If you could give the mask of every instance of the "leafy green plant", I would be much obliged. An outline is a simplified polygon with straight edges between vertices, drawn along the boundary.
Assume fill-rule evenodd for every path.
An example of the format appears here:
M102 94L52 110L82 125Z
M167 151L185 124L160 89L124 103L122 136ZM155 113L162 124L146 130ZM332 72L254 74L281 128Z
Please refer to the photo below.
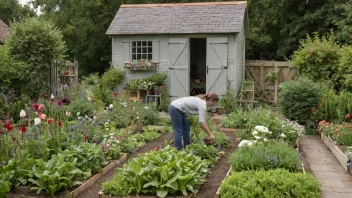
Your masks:
M225 113L229 114L229 113L233 112L236 107L236 105L235 100L236 102L235 93L232 91L228 90L225 95L221 98L218 104L219 104L219 106L223 107L225 112Z
M186 147L185 151L189 153L191 153L199 157L203 160L205 160L209 161L209 165L213 164L215 161L218 155L218 150L213 146L208 146L203 143L194 143L196 144L191 144Z
M182 151L178 151L174 148L167 146L166 148L150 152L150 153L143 154L136 158L131 159L124 167L118 170L118 174L110 181L106 183L103 183L103 191L110 195L119 195L126 196L126 195L134 192L138 194L155 194L159 197L165 197L171 194L177 194L182 193L183 195L187 195L187 190L196 191L197 186L204 182L204 175L207 171L207 167L204 161L192 154Z
M71 161L76 158L77 158L77 168L78 168L83 171L85 175L84 176L85 179L89 177L92 173L96 173L100 171L102 167L103 167L109 163L104 159L104 154L102 151L101 145L92 144L88 143L83 143L77 146L75 145L72 145L62 153L66 156L66 161Z
M109 68L111 69L106 70L101 77L101 82L103 86L109 88L110 90L114 90L115 87L123 81L125 76L123 71L113 68Z
M256 170L261 169L265 170L281 168L288 170L291 172L297 172L301 171L300 160L299 154L290 146L283 142L276 142L278 143L258 144L251 146L247 146L241 147L235 152L231 155L230 160L232 166L232 170L237 171L252 170Z
M155 74L148 78L146 79L149 80L155 83L156 86L160 86L163 85L164 82L168 75L169 74L165 71L166 72L160 72Z
M28 180L30 182L34 185L30 190L37 190L38 194L43 191L52 195L59 191L63 189L67 189L71 188L76 185L81 184L81 182L73 180L78 177L82 174L82 171L76 167L77 163L77 158L72 159L72 160L67 162L65 159L67 156L63 154L59 153L58 155L52 155L52 157L49 161L45 162L41 159L36 159L36 164L33 168L33 172L35 177Z
M301 74L316 82L320 82L326 79L332 79L334 86L337 90L342 88L343 80L341 80L345 71L339 71L338 64L338 60L340 56L340 47L334 40L334 35L332 34L325 36L319 37L318 33L314 33L313 39L309 35L305 40L301 41L301 45L299 49L295 51L292 59L292 64L299 72Z
M318 181L310 174L296 173L291 173L286 170L281 169L265 171L264 170L254 171L234 172L228 177L223 181L220 187L220 193L222 198L242 198L259 197L264 198L281 197L292 198L301 197L318 198L320 197L320 193L319 189L320 185Z
M281 97L280 104L284 116L291 120L296 120L298 123L303 124L314 125L315 123L313 115L312 108L316 106L320 101L322 97L322 93L319 85L306 78L301 78L296 81L287 82L280 84L281 89L280 96Z

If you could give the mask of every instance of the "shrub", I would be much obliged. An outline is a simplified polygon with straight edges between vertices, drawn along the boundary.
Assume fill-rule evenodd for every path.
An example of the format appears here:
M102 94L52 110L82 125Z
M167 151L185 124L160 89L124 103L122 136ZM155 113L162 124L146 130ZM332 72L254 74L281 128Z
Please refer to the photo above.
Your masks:
M296 150L286 144L287 143L278 142L276 143L270 143L266 145L262 144L256 144L256 145L240 147L237 152L235 152L231 155L230 160L232 167L233 171L256 170L261 169L265 170L281 168L288 170L291 172L297 172L301 171L299 155Z
M294 198L298 197L305 198L319 198L320 194L319 187L320 185L313 176L309 174L297 173L291 173L285 170L279 169L277 170L264 171L262 170L258 171L254 171L234 172L227 178L223 181L220 187L220 193L222 198L248 198L257 197L266 198L279 197Z
M334 83L334 87L339 89L343 86L340 80L341 74L344 74L344 71L339 71L338 66L338 60L340 56L340 46L335 43L333 34L326 36L319 37L319 36L316 32L313 37L308 36L305 40L301 41L301 45L299 49L295 51L292 59L292 65L298 69L299 73L303 75L316 82L320 82L326 79L331 79Z
M281 97L280 102L281 109L284 116L291 120L296 120L298 123L303 124L314 125L312 109L319 103L322 96L322 92L319 85L306 78L301 78L296 81L286 82L280 85L281 89L280 96Z
M103 87L106 87L112 90L119 84L123 81L124 77L124 75L123 71L114 68L110 68L102 75L101 80L101 84L102 82Z

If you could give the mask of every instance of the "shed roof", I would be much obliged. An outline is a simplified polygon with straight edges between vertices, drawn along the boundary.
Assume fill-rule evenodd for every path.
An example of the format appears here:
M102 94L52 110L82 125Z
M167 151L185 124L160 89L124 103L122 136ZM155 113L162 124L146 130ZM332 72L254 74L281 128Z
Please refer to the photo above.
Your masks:
M240 32L246 16L246 1L232 1L230 2L213 2L191 3L161 4L123 4L118 11L108 29L106 34L111 35L140 34L173 34L196 33L233 33Z
M5 37L9 35L9 28L0 18L0 43L3 43Z

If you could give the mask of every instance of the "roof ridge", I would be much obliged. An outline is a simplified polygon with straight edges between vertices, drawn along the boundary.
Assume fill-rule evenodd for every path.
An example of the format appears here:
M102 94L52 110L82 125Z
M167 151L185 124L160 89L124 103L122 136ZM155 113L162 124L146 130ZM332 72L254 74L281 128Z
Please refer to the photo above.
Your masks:
M168 7L187 6L202 6L227 5L247 5L247 1L229 1L225 2L205 2L187 3L173 3L155 4L123 4L119 7L122 8L128 8L147 7Z

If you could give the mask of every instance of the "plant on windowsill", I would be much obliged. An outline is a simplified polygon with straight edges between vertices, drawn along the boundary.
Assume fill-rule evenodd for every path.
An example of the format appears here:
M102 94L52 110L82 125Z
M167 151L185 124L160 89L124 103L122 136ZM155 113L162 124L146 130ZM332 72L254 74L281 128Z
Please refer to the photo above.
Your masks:
M133 61L126 64L124 68L131 70L129 71L142 70L155 70L156 68L156 63L151 60L141 59L139 60L133 60Z

